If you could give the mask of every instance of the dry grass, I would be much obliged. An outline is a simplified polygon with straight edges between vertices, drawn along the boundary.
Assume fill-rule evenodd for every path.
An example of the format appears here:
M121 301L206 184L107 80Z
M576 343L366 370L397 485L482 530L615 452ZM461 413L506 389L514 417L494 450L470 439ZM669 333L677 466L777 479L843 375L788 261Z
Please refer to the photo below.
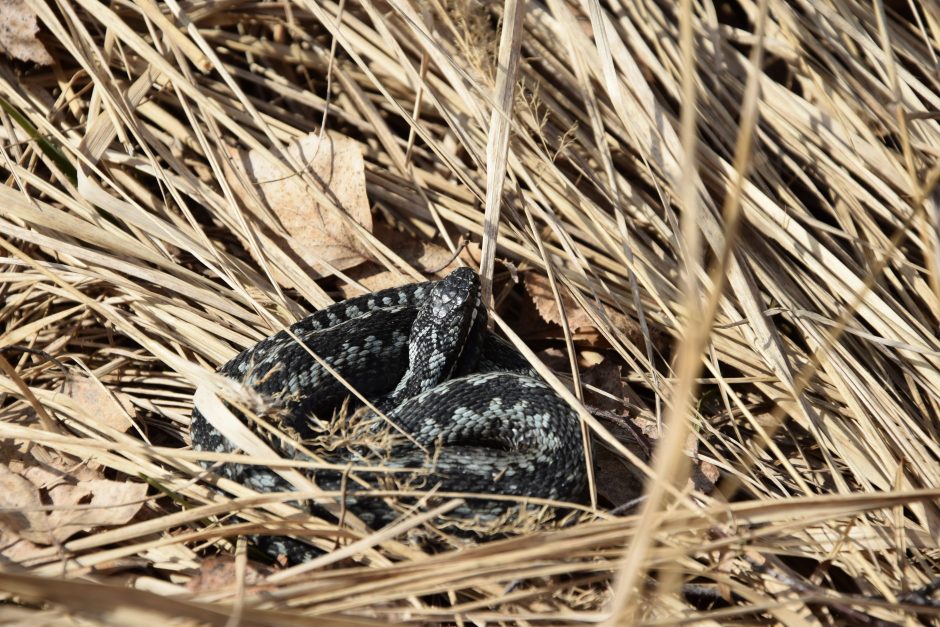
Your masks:
M938 622L938 610L913 593L935 581L940 570L940 335L940 15L934 3L836 0L695 3L435 0L246 2L33 2L56 65L46 68L3 60L0 213L0 346L35 349L56 358L11 349L2 353L0 424L9 468L82 468L118 481L151 485L135 519L4 555L0 586L11 602L0 613L10 619L141 624L169 618L253 624L404 622L474 624L753 622L800 624ZM512 275L548 275L554 306L590 319L591 343L570 324L524 336L574 389L574 403L588 384L586 361L599 355L626 384L607 414L581 409L598 460L592 513L576 524L474 546L458 541L431 555L409 540L436 532L424 523L455 503L446 499L375 534L349 517L342 527L296 515L282 495L263 495L222 482L227 494L212 491L197 460L231 457L192 453L185 447L194 387L233 354L384 268L395 281L416 280L426 269L400 242L420 240L453 249L464 232L483 244L484 268L495 273L498 324L511 336L526 295L510 288ZM256 148L289 163L326 204L329 194L284 151L285 144L322 128L360 143L377 231L352 227L370 264L320 280L278 244L273 216L230 186L227 147ZM330 554L297 568L257 573L248 567L242 534L259 528L307 533ZM629 466L648 478L645 498L627 516L611 516L604 492ZM639 419L663 429L651 460L609 426ZM688 481L692 449L697 468L718 468L722 478L715 491L692 490ZM63 392L66 380L83 374L100 383L95 403ZM99 404L117 394L132 428L103 423ZM681 593L690 582L720 593L731 603L694 604ZM3 518L57 509L6 497ZM213 584L209 554L234 552L237 560Z

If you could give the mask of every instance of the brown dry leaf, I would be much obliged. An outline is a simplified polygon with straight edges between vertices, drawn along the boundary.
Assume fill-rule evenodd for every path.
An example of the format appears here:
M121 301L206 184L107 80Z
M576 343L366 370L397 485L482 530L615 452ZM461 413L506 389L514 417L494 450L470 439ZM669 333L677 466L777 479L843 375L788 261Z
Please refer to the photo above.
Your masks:
M657 422L650 417L640 415L632 420L633 424L639 428L642 434L651 440L656 441L660 437L659 426Z
M575 341L595 345L605 343L591 318L569 294L561 287L560 294L565 313ZM526 290L542 319L548 323L560 325L561 320L552 289L547 277L536 273L527 273L525 281ZM635 343L641 341L642 335L637 324L622 314L608 310L607 314L615 328Z
M528 273L525 279L525 287L540 316L548 323L561 324L561 319L550 283L545 276L535 273ZM561 289L561 298L570 328L574 330L594 326L591 319L570 296L566 291Z
M274 162L258 151L243 151L231 149L231 155L239 170L237 174L226 169L226 175L238 194L247 195L241 183L245 178L253 184L257 195L277 218L288 235L284 243L285 249L307 264L312 274L321 276L329 272L323 261L342 271L366 261L360 240L333 207L321 205L301 178L286 163ZM341 135L328 134L324 142L317 133L311 133L299 141L287 147L287 152L297 161L304 163L351 218L368 230L372 230L372 219L366 191L364 161L357 143ZM280 282L284 280L273 268ZM245 202L252 204L253 197Z
M565 372L570 368L570 362L566 350L562 348L552 346L541 350L536 353L537 357L548 367L554 371ZM569 389L573 390L573 386L566 380L562 380Z
M29 61L42 65L51 65L53 61L45 47L36 37L39 30L36 14L27 0L0 0L0 50L10 57L23 61Z
M106 389L102 383L89 377L81 376L70 376L66 383L66 394L81 406L95 408L94 412L88 413L99 424L124 432L128 430L133 424L132 420L136 415L135 408L129 396L123 393Z
M52 538L47 514L41 510L43 505L39 489L28 480L13 472L4 464L0 464L0 525L5 537L16 537L42 544L49 544Z
M592 368L602 364L605 361L606 357L604 353L592 350L582 350L578 352L578 365L583 368ZM574 338L576 342L578 338L576 334Z
M139 511L148 488L145 483L128 481L123 482L100 479L76 481L66 475L40 470L39 466L29 466L23 476L12 471L4 464L0 464L0 531L7 540L18 538L39 545L48 545L66 540L77 532L95 527L125 524ZM51 506L51 511L42 511L45 506Z
M10 531L7 527L0 525L0 556L5 562L13 564L18 564L26 561L36 554L36 552L43 550L43 547L27 540Z
M689 433L686 439L686 450L690 452L692 457L692 470L690 480L693 487L700 492L709 493L714 489L715 485L720 478L720 472L717 467L709 462L702 460L698 457L699 441L694 433ZM657 423L648 417L638 416L631 421L641 430L643 434L651 440L654 446L660 435Z
M232 589L236 585L237 579L236 565L235 560L227 556L211 556L201 560L198 571L189 581L186 585L187 589L194 593L214 592ZM267 576L271 574L274 570L259 564L249 562L246 564L244 581L246 586L254 586L261 585Z
M49 449L33 447L27 451L19 454L10 460L9 465L11 470L21 475L39 489L46 490L63 482L79 482L101 478L100 468L93 462L86 460L78 460Z
M611 361L606 361L600 363L584 372L581 377L583 385L595 387L605 394L585 389L585 402L590 405L604 410L620 412L624 409L624 387L621 376L621 366Z
M625 391L621 375L621 366L611 361L604 361L586 370L581 377L582 384L595 388L601 392L585 388L585 402L593 409L600 410L598 417L619 441L641 459L648 460L651 452L649 448L629 422L624 401ZM603 446L595 446L594 461L598 494L605 499L614 507L619 507L637 498L643 491L643 477L620 455Z
M706 494L710 494L714 489L720 477L720 472L715 465L706 461L701 460L693 464L691 481L695 489Z
M24 442L12 439L0 439L0 464L5 464L15 473L19 473L23 467L25 463L23 459L26 446Z
M613 508L620 507L636 499L643 493L643 481L641 475L626 462L622 456L603 447L597 446L594 453L595 481L598 495L608 501Z
M78 484L61 484L49 490L49 497L57 509L49 514L55 540L63 541L78 532L88 528L126 524L141 508L148 488L147 484L140 482L98 479L82 482ZM81 504L85 507L73 509Z

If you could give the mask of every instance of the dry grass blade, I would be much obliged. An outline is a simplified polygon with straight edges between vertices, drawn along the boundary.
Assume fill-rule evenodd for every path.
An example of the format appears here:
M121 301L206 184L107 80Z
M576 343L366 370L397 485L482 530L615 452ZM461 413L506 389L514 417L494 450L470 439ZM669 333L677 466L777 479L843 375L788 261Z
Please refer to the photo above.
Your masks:
M57 620L66 614L97 622L180 618L202 622L368 624L380 621L459 624L684 623L938 624L940 555L940 199L940 15L930 2L749 0L709 3L606 0L191 2L42 0L8 4L41 29L0 50L48 50L51 66L0 56L0 294L1 586L10 620ZM382 496L414 499L394 526L374 531L345 511L342 492L320 490L311 476L319 461L280 460L212 394L198 399L243 446L240 454L194 453L187 445L195 389L217 389L216 366L330 300L419 279L457 254L491 279L496 325L580 413L592 477L590 499L550 525L536 516L515 522L520 533L487 543L449 533L439 520L466 495L388 489ZM298 249L288 216L232 159L247 153L275 164L322 215L313 224L339 225L354 262ZM372 216L353 216L335 184L294 147L325 132L356 151ZM217 477L198 462L268 464L337 520L310 517L286 493L262 494ZM302 535L325 553L305 566L265 569L246 557L244 538L256 533Z

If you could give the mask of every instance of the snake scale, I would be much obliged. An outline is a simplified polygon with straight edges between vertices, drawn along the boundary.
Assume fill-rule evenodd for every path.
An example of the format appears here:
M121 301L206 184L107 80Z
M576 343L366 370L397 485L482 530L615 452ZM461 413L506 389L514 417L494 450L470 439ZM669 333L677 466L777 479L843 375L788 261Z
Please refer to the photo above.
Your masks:
M278 411L280 429L307 445L321 443L315 455L334 464L370 464L368 446L330 446L338 415L356 410L362 403L309 353L316 353L398 428L394 429L368 409L358 414L375 417L370 433L382 427L396 435L381 461L387 467L420 469L421 485L444 492L505 495L577 502L585 489L586 477L580 427L576 413L534 372L521 354L486 328L487 315L480 296L479 276L469 268L459 268L441 280L382 290L334 304L257 343L223 365L218 372L255 389ZM372 528L392 521L397 514L382 497L368 497L360 484L345 481L346 507ZM291 486L268 467L228 463L217 469L220 474L260 492L291 490ZM236 448L194 408L191 425L192 448L203 451L233 452ZM448 515L483 521L496 519L519 506L515 501L472 498ZM266 538L266 552L286 555L290 561L302 561L313 555L308 546L286 538ZM339 490L343 476L336 470L309 471L320 489ZM283 457L308 459L294 447L283 445L279 437L265 436ZM378 487L381 478L360 472L357 476Z

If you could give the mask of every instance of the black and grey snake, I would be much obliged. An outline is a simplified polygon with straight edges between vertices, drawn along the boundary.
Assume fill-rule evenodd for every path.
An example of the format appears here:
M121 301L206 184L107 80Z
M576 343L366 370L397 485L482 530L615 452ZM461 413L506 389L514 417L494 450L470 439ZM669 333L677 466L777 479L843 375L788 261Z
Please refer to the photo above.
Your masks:
M487 330L478 277L471 269L459 268L440 281L383 290L340 302L317 312L240 353L220 368L219 373L252 387L279 410L281 429L308 444L330 436L328 425L341 408L353 410L359 405L346 386L329 373L310 353L318 355L410 437L398 439L385 456L385 465L425 469L423 485L444 492L506 495L568 501L579 500L587 479L578 416L532 369L513 347ZM220 474L262 492L291 490L291 486L268 467L227 463L219 469ZM358 488L347 495L346 506L372 527L389 522L395 514L380 497L368 497ZM203 451L232 452L235 448L197 409L193 411L191 427L192 448ZM497 518L515 505L510 500L470 499L456 514L483 520ZM355 447L336 449L328 446L313 452L332 463L357 463L364 454ZM321 489L337 489L342 477L336 470L311 473ZM295 561L307 557L292 541L275 541L272 548ZM298 457L294 448L272 443L284 457Z

